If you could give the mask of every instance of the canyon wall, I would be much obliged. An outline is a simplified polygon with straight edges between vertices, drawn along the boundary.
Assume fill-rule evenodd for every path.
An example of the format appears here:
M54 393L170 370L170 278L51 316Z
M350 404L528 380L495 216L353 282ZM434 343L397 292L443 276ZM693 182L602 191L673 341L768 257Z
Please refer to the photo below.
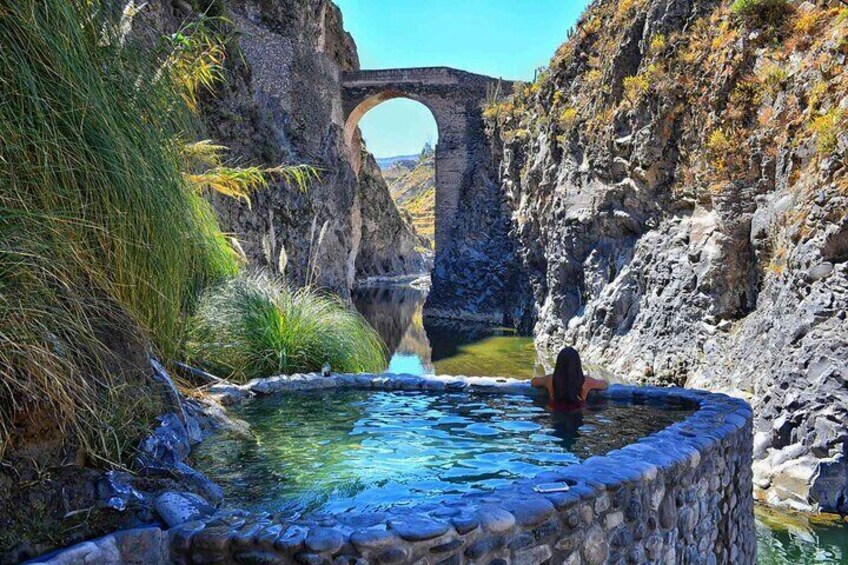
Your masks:
M251 263L277 272L285 264L285 277L295 285L315 284L346 296L359 277L414 273L423 270L422 258L415 248L417 239L391 202L386 184L373 167L364 167L357 176L351 164L354 157L343 141L340 72L359 68L355 43L343 27L340 11L330 0L233 0L213 3L232 24L222 31L230 37L223 82L202 100L201 111L209 138L230 148L230 157L236 162L270 166L305 163L316 167L321 177L303 192L277 179L270 187L256 192L249 204L212 194L224 230L233 232ZM146 8L184 16L181 1Z
M772 503L795 508L847 511L848 323L848 95L848 12L837 3L788 3L770 12L734 13L729 3L710 0L602 0L594 2L538 80L487 111L489 134L502 149L501 182L511 204L514 234L519 238L523 263L531 278L537 345L546 357L567 343L577 346L588 361L601 364L630 382L674 384L725 391L747 399L755 406L755 481L758 496Z

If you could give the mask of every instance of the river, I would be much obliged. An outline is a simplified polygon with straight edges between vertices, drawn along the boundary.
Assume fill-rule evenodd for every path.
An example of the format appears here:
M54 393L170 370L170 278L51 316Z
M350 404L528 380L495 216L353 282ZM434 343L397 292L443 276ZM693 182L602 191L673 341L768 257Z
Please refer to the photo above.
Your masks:
M482 375L529 378L544 371L537 361L532 338L517 335L513 330L461 322L425 320L422 313L427 291L407 286L386 285L357 289L352 298L357 309L377 331L386 343L391 356L387 372L418 374ZM848 564L848 523L836 517L807 515L779 512L763 507L756 507L756 520L758 547L758 561L761 565Z

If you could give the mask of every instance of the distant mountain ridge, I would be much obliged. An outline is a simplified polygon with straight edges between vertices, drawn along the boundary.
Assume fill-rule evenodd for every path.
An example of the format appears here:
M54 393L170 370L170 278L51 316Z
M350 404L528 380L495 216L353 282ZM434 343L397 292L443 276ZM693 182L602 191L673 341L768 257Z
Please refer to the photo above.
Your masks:
M392 163L385 167L380 165L391 195L399 209L408 216L417 233L428 240L432 249L434 240L435 178L435 154L431 144L426 144L420 155L410 157L394 157Z
M419 155L417 154L410 155L403 155L387 157L375 157L378 166L381 170L385 171L393 165L399 162L410 162L414 164L418 161Z

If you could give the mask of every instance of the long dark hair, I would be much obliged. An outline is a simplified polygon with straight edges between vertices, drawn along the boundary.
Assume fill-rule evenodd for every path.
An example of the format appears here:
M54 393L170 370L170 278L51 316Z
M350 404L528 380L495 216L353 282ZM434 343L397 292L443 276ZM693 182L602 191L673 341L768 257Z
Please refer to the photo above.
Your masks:
M565 347L559 352L556 363L552 379L553 380L554 400L572 404L581 402L580 395L585 379L579 354L573 347Z

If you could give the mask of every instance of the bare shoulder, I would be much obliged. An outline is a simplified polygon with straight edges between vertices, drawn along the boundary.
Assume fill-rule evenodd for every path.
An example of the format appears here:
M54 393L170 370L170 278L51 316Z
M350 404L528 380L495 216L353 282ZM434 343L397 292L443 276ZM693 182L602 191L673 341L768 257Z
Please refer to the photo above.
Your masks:
M551 375L544 375L542 376L537 376L532 378L530 382L531 386L536 387L546 387L551 379Z
M589 380L590 388L593 390L605 390L609 387L609 383L603 379L588 377L587 380Z

